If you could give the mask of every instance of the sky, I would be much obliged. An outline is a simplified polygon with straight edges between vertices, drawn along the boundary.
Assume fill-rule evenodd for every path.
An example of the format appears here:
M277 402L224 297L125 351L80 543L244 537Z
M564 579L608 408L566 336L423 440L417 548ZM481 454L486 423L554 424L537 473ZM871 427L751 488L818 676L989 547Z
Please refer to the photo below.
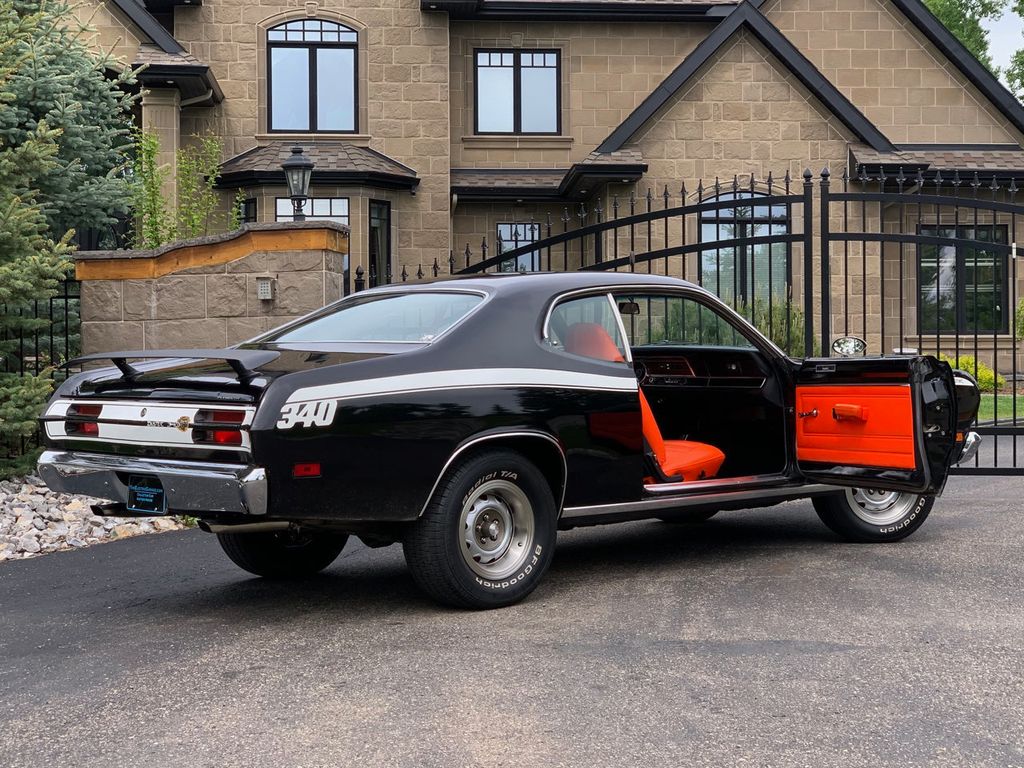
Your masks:
M1024 47L1024 20L1009 10L1001 19L983 24L989 32L990 51L994 64L1003 69L1007 66L1014 52Z

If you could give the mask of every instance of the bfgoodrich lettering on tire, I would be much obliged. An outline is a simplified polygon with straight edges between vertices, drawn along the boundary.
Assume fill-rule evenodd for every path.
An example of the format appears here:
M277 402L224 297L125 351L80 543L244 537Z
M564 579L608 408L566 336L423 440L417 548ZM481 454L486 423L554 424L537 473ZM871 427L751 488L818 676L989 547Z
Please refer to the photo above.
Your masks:
M490 608L506 606L521 600L536 587L551 561L556 537L556 510L552 492L543 474L523 456L513 451L495 450L473 456L464 461L446 476L423 516L412 528L404 540L404 553L415 581L428 595L445 604L467 608Z
M921 526L927 517L934 503L934 497L902 492L851 488L833 495L815 497L812 502L819 517L833 532L850 541L865 542L893 542L907 537Z

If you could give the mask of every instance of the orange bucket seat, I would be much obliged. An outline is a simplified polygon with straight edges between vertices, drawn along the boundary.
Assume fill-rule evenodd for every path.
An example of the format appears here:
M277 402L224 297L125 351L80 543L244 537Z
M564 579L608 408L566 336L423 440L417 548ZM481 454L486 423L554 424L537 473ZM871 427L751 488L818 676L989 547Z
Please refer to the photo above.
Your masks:
M724 452L709 444L686 440L664 440L644 391L638 391L641 410L643 435L656 464L655 469L662 482L692 481L715 478L725 458ZM603 326L595 323L577 323L569 327L566 335L565 348L569 353L615 362L625 362L617 346Z

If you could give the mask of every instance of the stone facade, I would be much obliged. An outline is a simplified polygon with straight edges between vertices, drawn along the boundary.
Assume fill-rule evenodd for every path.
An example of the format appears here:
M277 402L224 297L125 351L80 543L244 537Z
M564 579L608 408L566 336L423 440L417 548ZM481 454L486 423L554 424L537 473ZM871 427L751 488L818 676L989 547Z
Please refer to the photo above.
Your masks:
M842 91L893 143L1019 144L1023 137L952 64L889 4L878 0L774 0L764 8L766 15L828 79Z

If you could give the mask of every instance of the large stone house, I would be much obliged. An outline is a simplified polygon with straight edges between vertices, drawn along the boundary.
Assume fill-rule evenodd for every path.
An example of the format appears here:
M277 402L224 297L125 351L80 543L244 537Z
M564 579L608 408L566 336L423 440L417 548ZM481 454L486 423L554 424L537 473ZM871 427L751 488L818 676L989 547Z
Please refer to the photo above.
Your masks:
M306 0L103 0L90 17L100 43L129 64L144 64L141 125L159 134L166 159L192 136L211 132L224 138L225 155L220 182L227 203L241 191L247 220L268 222L292 217L280 165L295 143L317 163L305 215L349 224L353 263L371 265L375 278L446 260L469 245L523 242L543 233L530 224L578 203L609 205L611 199L720 178L800 177L805 168L886 176L908 171L997 175L1005 181L1024 173L1024 107L942 27L918 0ZM1008 334L1009 305L1022 286L1010 286L1005 259L971 269L953 255L943 289L988 296L992 329L970 317L939 318L935 329L914 317L915 332L960 333L962 323L995 334ZM887 280L906 280L906 302L929 301L909 277L883 269ZM865 301L859 322L868 334L876 330L872 316L889 309ZM986 233L971 232L971 240L1007 238L995 220ZM888 333L879 341L888 349L907 347L908 340ZM947 267L933 248L932 272Z

